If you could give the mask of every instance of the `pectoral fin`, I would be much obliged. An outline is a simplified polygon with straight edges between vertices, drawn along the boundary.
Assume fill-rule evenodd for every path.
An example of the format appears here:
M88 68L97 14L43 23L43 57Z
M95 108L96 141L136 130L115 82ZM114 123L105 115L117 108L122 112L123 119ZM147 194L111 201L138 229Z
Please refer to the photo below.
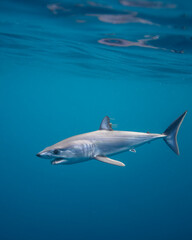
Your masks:
M125 164L119 161L111 159L107 157L103 156L97 156L93 159L95 159L102 162L114 165L119 166L125 166Z

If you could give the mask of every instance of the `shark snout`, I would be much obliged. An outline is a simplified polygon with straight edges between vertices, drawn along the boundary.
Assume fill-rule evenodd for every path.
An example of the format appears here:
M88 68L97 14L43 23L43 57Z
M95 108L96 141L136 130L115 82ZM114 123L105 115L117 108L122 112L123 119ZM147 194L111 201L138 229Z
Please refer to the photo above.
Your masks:
M42 158L49 159L53 157L51 156L50 156L49 152L45 151L42 151L38 153L37 152L36 156Z

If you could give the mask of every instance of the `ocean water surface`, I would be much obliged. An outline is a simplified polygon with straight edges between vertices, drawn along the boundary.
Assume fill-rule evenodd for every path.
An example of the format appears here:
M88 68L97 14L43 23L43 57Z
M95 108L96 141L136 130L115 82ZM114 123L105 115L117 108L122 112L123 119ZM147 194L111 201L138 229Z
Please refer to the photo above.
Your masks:
M0 240L94 240L98 239L123 240L192 240L192 159L191 155L192 113L192 2L188 0L152 0L96 0L92 1L68 0L51 1L47 0L0 0L0 7L0 113L0 130L1 161L0 168ZM35 154L44 148L73 135L97 130L104 116L110 116L115 130L161 133L185 110L189 110L179 132L178 137L180 157L173 153L161 139L137 148L136 154L127 152L116 155L114 159L124 162L126 167L122 168L99 162L94 160L74 165L51 165L49 160L37 158Z

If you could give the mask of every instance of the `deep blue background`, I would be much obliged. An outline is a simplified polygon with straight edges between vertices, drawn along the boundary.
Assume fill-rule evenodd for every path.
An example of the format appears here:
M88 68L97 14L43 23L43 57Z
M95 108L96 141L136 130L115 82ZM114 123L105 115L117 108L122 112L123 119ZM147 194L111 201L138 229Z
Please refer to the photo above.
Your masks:
M146 7L127 7L116 1L97 1L98 6L91 2L83 1L61 1L55 14L47 8L47 4L55 2L46 1L2 0L0 4L1 13L0 22L0 73L0 147L1 151L0 180L0 239L5 240L17 239L22 240L65 239L69 240L104 239L156 240L165 239L169 240L192 239L192 175L191 138L192 76L191 71L192 63L192 43L191 39L192 7L191 1L172 0L168 3L175 4L174 8L168 8L165 3L156 8ZM97 130L103 117L107 115L113 118L118 130L145 131L161 133L185 110L189 110L178 136L181 155L177 157L161 140L139 147L136 154L128 152L113 157L127 164L124 169L94 161L68 166L52 166L48 160L38 158L34 155L44 148L72 135ZM100 39L113 38L136 42L140 39L151 39L157 37L147 42L148 47L130 46L131 47L111 46L99 43ZM113 23L100 21L97 16L114 18L118 15L121 22L123 14L131 14L136 11L138 18L152 23L140 22Z

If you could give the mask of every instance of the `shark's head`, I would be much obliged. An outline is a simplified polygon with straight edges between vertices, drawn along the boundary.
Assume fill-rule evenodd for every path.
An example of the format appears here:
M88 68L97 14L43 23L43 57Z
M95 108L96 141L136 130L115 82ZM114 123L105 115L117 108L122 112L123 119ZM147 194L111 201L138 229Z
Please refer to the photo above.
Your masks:
M49 149L47 148L42 151L36 154L36 156L47 159L61 158L61 150L57 149L58 148L53 149Z
M55 145L45 148L44 150L36 154L39 157L47 159L64 159L68 160L72 159L81 158L82 152L81 146L80 146L77 144L70 144L62 145L62 147L55 144Z
M54 149L45 149L37 154L37 156L42 158L49 159L58 159L56 158L60 159L62 158L63 159L70 159L74 157L74 152L70 150L56 148Z

